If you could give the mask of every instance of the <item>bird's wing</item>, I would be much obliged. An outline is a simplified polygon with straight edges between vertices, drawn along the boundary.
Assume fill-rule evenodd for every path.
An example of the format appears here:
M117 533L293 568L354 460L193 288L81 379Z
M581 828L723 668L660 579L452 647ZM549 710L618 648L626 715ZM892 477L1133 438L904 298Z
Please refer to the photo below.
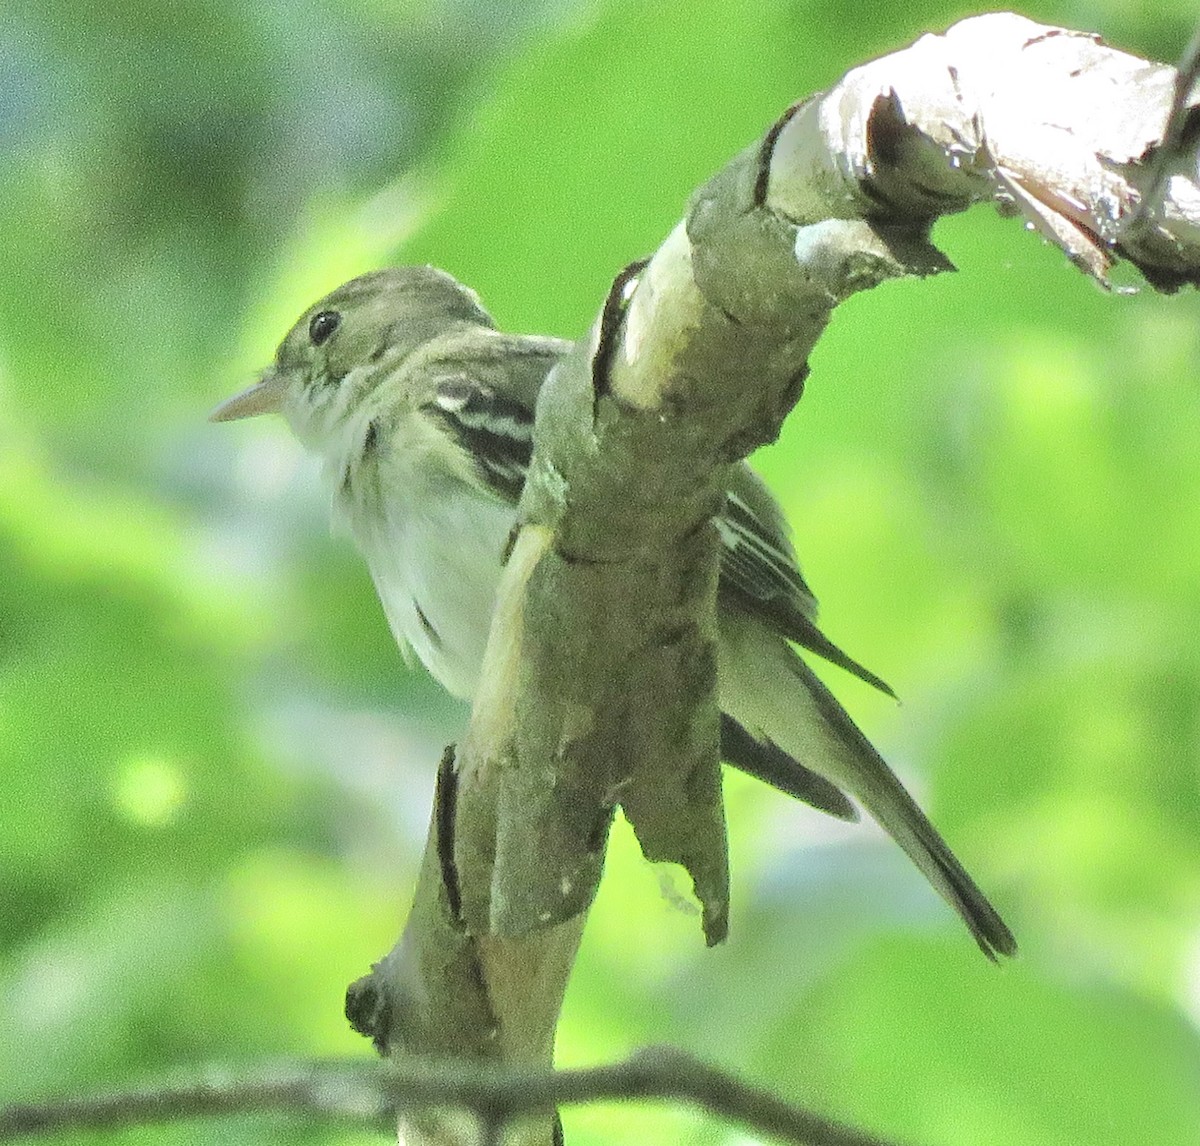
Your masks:
M720 592L730 603L811 652L849 672L893 698L896 694L883 680L835 646L815 624L817 601L800 571L781 511L759 478L744 464L733 468L724 511L715 521L723 543Z
M468 456L484 486L501 500L514 504L519 500L532 455L534 411L538 391L549 371L571 344L558 339L505 335L492 331L478 331L449 348L444 364L434 360L425 365L434 383L424 408L438 418Z
M480 479L498 498L515 504L520 496L532 454L534 411L537 393L548 372L571 344L555 339L505 335L490 330L452 346L445 372L438 374L436 361L428 363L436 380L426 408L442 420L470 458ZM834 645L815 624L817 602L799 569L782 514L767 489L745 464L733 468L725 507L715 522L721 542L720 593L729 604L755 617L797 644L894 697L892 689L880 678Z

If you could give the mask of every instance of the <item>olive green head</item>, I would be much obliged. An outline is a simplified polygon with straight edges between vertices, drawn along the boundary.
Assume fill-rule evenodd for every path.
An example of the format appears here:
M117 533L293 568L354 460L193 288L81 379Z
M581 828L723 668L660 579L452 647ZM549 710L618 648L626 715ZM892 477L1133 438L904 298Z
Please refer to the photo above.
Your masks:
M210 421L228 421L273 412L284 414L302 439L331 416L341 416L358 403L372 384L423 344L459 324L493 326L475 294L446 273L430 266L382 269L350 280L306 310L281 342L273 363L253 386L220 404L210 415Z

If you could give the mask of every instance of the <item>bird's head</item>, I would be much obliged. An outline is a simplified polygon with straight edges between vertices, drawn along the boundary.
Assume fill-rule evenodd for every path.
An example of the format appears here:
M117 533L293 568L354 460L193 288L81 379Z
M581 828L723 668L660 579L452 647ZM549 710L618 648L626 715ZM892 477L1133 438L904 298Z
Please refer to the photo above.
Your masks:
M378 382L420 346L458 324L493 325L475 294L448 274L431 266L387 268L348 281L305 311L279 345L273 362L254 385L221 403L210 415L211 421L226 421L275 412L283 414L300 440L315 448L339 424L349 420Z

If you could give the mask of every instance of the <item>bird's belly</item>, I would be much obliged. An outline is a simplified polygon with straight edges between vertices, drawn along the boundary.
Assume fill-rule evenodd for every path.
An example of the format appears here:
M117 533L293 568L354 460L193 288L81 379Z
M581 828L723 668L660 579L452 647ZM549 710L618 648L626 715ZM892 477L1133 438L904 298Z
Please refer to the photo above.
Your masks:
M477 686L500 574L503 551L515 519L512 507L477 497L449 496L425 500L421 516L407 515L400 521L392 520L387 548L373 545L368 560L388 621L399 643L409 646L439 683L455 696L470 698Z

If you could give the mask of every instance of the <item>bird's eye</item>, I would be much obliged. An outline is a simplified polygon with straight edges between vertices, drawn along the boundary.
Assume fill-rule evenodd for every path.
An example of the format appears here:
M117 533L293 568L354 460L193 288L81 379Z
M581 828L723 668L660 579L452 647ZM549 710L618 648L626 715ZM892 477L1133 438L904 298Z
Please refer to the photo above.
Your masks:
M325 343L337 329L341 322L341 315L336 311L328 310L319 312L310 320L308 331L310 339L313 345L318 347Z

